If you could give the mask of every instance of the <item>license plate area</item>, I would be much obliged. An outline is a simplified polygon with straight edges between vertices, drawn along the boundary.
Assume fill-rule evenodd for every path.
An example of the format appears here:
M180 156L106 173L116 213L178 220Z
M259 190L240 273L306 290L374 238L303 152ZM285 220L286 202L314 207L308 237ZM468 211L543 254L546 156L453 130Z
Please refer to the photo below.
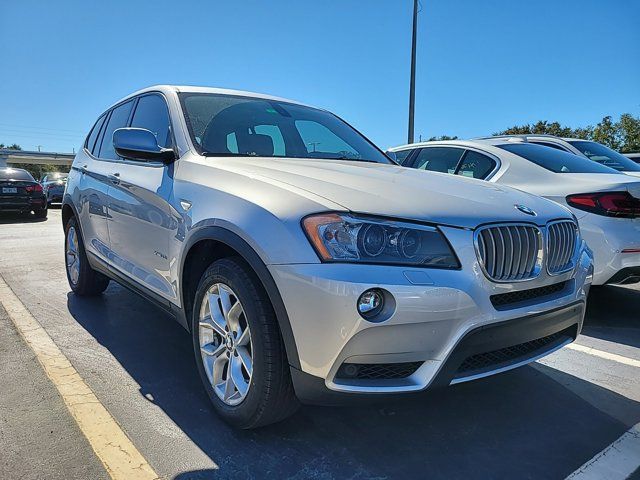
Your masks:
M2 193L5 194L16 194L18 193L17 188L18 187L2 187Z

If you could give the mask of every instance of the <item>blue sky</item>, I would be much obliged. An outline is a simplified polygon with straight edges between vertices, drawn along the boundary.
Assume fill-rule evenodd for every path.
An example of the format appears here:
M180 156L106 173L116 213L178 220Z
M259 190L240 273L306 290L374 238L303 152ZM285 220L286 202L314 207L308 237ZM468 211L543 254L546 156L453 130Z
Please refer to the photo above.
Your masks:
M113 0L104 2L0 0L0 143L20 143L23 148L65 152L77 147L99 113L119 98L141 87L161 83L207 85L263 92L299 100L335 111L383 148L405 142L407 126L411 0L272 0L164 1L144 2ZM604 115L640 114L640 2L636 0L576 0L523 2L514 0L424 0L419 19L416 118L416 137L446 134L466 137L488 134L511 125L545 119L575 126L597 123Z

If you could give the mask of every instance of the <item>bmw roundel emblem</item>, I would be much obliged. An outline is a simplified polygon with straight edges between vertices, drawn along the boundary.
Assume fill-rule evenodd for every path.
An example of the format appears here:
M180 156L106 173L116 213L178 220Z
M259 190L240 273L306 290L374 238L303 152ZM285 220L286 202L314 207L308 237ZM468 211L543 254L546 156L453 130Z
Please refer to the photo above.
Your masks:
M524 205L519 204L515 204L517 205L514 205L517 210L521 211L521 212L531 216L535 216L537 215L535 211L534 211L530 208Z

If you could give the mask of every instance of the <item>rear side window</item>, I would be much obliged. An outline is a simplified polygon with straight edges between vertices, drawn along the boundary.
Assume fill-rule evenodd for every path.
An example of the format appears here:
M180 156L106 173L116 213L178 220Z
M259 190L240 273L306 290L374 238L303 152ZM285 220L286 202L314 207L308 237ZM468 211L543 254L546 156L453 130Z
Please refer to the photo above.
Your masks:
M495 161L487 156L474 151L468 150L465 155L457 172L458 175L479 179L484 179L493 171L496 165Z
M95 124L90 133L85 144L85 148L89 151L93 153L95 144L107 114L103 114L98 120Z
M514 143L510 144L497 145L499 148L511 152L548 170L557 173L601 173L605 174L618 173L617 171L608 167L599 164L583 157L538 145L527 143Z
M407 150L403 150L392 152L396 154L395 155L396 159L399 164L403 165L407 158L412 152L414 150L408 149Z
M454 174L459 161L465 150L459 148L437 147L429 147L421 149L414 162L415 168L431 171Z
M115 152L113 144L113 133L116 129L126 127L130 112L132 107L133 101L129 101L113 109L103 135L98 157L105 159L117 159L119 158Z
M134 115L131 123L131 127L143 128L149 130L156 136L157 143L160 147L169 148L172 146L172 141L169 114L167 106L164 98L158 95L147 95L140 98L136 107Z
M619 171L640 171L640 166L638 165L632 160L602 144L591 141L570 141L568 142L576 148L591 160Z

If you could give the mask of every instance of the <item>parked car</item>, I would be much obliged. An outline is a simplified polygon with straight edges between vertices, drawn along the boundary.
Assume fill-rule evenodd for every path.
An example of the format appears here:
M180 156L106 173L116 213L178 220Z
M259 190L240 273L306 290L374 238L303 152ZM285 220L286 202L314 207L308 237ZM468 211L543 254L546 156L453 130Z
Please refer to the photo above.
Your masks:
M485 140L467 141L460 140L424 143L398 147L391 150L404 157L403 165L414 168L448 173L482 179L497 184L510 186L545 197L571 209L578 219L583 236L594 253L594 285L635 283L640 280L640 181L600 164L575 155L515 138L500 137Z
M29 214L33 211L37 218L47 218L47 203L42 187L33 177L28 171L17 168L0 168L0 212L14 212L22 214Z
M507 139L513 138L528 142L553 148L580 156L625 173L632 176L640 177L640 166L635 162L624 155L606 146L597 142L587 140L572 138L562 138L551 135L501 135L503 136L484 137L480 139L492 139L496 138Z
M359 396L405 393L472 380L523 365L572 341L581 329L593 261L570 210L542 198L485 182L409 170L398 166L366 138L330 112L276 97L214 88L159 86L138 91L115 104L99 117L74 160L63 202L67 277L72 290L79 295L101 294L112 278L166 309L192 334L197 369L215 410L231 424L248 429L286 418L302 402L331 403Z
M628 158L637 163L640 163L640 152L633 152L631 153L625 153L624 155Z
M68 174L59 172L52 172L54 173L49 173L42 177L41 182L44 191L47 198L48 205L55 203L61 203L63 196Z

